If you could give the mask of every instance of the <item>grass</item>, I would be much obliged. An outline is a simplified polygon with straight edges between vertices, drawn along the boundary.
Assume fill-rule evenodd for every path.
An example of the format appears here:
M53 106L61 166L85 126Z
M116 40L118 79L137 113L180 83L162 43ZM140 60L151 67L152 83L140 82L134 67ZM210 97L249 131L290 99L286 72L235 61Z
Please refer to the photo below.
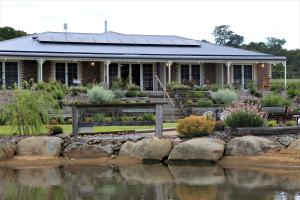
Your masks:
M147 126L97 126L93 127L93 132L101 132L120 131L133 130L137 130L154 129L154 125L151 125ZM10 126L4 125L2 126L0 126L0 135L13 135L14 133ZM61 126L63 128L64 132L70 134L72 130L72 125L70 124L61 124L63 125L58 125ZM165 128L174 128L176 127L176 123L164 123L163 126ZM43 133L47 133L48 131L47 127L45 126L44 125L42 132Z
M287 83L300 83L300 79L287 79ZM284 84L284 79L272 79L272 82L275 83L280 83Z

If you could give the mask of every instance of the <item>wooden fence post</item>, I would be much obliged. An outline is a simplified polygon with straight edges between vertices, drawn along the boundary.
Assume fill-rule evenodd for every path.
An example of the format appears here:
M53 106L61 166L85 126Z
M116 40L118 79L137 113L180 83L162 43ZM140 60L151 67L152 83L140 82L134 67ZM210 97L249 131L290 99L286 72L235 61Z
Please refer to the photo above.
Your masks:
M72 109L72 132L73 136L78 136L78 116L79 118L78 114L78 110L76 106L73 106Z
M164 135L162 133L163 127L163 106L161 104L157 104L155 107L156 122L155 125L155 136L159 138L160 138Z

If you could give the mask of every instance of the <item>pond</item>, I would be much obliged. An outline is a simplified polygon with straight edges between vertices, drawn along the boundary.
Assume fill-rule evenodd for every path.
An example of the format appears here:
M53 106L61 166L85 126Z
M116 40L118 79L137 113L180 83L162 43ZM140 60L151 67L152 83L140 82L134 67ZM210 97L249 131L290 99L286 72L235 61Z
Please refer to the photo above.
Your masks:
M154 164L150 165L118 166L69 166L59 167L19 168L0 168L0 199L9 200L21 199L28 200L60 200L64 199L77 200L93 200L97 199L106 200L206 200L272 200L300 199L300 169L261 168L243 169L228 169L217 166L195 165L174 165L166 166L159 164Z

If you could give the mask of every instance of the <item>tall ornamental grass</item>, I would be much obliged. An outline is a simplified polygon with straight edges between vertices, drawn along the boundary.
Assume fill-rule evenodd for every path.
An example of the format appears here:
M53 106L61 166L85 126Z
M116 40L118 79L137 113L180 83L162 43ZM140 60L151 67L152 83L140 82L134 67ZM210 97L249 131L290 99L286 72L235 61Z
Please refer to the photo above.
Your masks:
M50 114L54 109L58 109L58 104L56 100L50 95L44 91L39 91L21 90L17 89L15 93L15 101L4 108L3 115L5 116L7 124L11 125L14 130L19 134L25 135L32 134L36 134L41 133L42 128L44 123L48 123L50 118Z

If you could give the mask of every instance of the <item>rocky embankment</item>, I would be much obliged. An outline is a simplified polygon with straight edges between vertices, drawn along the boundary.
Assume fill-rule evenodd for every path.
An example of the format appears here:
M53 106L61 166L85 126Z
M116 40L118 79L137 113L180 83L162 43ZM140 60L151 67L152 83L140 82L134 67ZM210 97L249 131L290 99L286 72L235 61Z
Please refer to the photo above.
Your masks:
M33 156L62 158L66 160L74 160L96 158L105 158L112 159L117 156L144 161L169 162L209 162L213 163L221 160L221 164L225 165L232 164L245 164L251 162L262 164L262 158L267 162L291 163L300 165L300 140L289 136L282 136L276 140L268 138L252 136L235 137L231 139L227 143L219 139L206 137L182 140L178 138L166 138L160 139L154 138L149 135L130 134L128 135L105 135L78 137L71 137L68 135L63 134L55 136L17 137L9 138L0 138L0 160L7 160L16 156L20 157L25 156Z

